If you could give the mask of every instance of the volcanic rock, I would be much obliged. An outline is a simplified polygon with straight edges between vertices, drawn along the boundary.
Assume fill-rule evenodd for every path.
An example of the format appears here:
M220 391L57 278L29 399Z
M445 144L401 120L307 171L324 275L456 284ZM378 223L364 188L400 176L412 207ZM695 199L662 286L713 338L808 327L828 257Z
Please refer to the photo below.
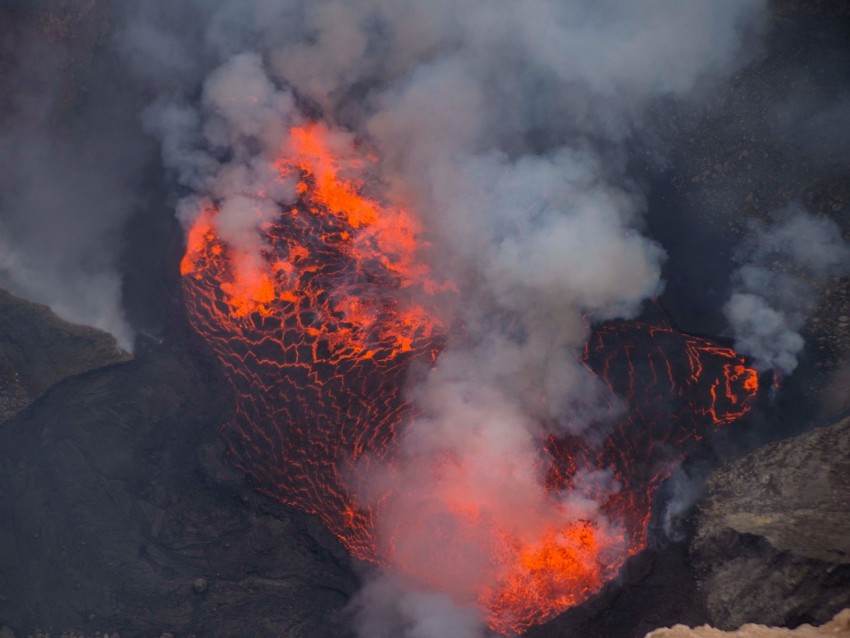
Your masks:
M646 638L780 638L784 637L799 638L822 638L826 636L843 637L850 637L850 609L846 609L835 616L833 620L819 627L815 627L805 624L793 630L762 625L748 624L733 632L726 632L707 626L691 629L682 625L678 625L672 628L659 629L647 634Z
M130 354L119 349L114 338L109 334L90 327L71 324L60 319L48 307L18 298L0 288L0 422L11 417L44 393L48 388L65 379L84 372L129 360Z
M720 469L709 482L705 498L699 507L696 534L692 544L692 560L706 598L709 622L722 629L734 629L747 622L793 627L802 623L823 623L844 607L850 606L850 417L831 426L819 428L800 436L768 445Z
M168 343L161 351L152 351L129 362L81 374L58 384L16 417L0 425L0 621L21 635L74 633L87 636L105 628L129 636L185 635L346 637L339 615L357 585L346 554L335 538L313 518L256 496L243 481L216 482L224 449L217 436L218 425L231 406L217 369L205 357ZM203 596L196 593L198 580L207 582Z
M202 578L196 578L193 583L193 588L196 593L201 594L206 592L208 588L208 583L206 579Z

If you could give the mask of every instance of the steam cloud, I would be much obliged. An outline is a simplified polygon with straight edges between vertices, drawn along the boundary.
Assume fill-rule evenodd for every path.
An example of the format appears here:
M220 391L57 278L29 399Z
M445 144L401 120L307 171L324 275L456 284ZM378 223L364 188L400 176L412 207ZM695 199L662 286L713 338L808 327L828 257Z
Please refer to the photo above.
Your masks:
M829 277L847 274L850 270L850 245L844 242L837 226L831 219L813 216L796 204L775 213L771 224L751 222L747 238L740 248L738 257L743 262L733 275L733 293L723 309L735 337L737 350L754 358L756 366L764 370L773 369L789 375L797 366L798 357L804 346L804 339L800 332L814 308L817 285Z
M83 8L76 17L77 38L66 38L24 18L14 22L0 8L0 23L4 26L0 67L3 95L0 99L0 285L17 294L50 305L59 315L73 322L91 325L113 333L122 348L132 348L132 331L125 318L118 265L124 225L133 214L137 201L138 184L153 146L131 125L138 112L132 96L114 89L115 68L90 68L78 61L90 59L96 37L86 25L92 16ZM6 18L17 27L5 30Z
M358 635L373 638L392 638L400 636L415 638L451 637L456 638L480 638L484 633L479 614L476 609L460 607L446 594L420 590L410 583L399 581L387 574L370 577L350 606L354 612L354 625Z
M461 288L462 303L452 310L469 331L465 340L444 350L435 369L409 391L420 417L408 426L397 463L390 467L373 461L365 479L352 486L362 505L383 499L377 527L379 551L390 561L386 573L366 585L356 604L357 629L364 638L474 636L485 632L474 604L481 585L494 575L488 543L500 525L522 539L535 540L547 524L591 518L606 526L596 504L618 486L605 472L581 477L576 492L556 503L541 487L541 440L553 431L580 432L605 414L595 380L577 360L587 332L586 313L598 319L635 316L643 300L661 292L662 249L639 233L645 203L640 188L625 175L622 151L655 98L684 97L735 63L741 33L762 15L763 2L631 4L539 1L522 3L374 2L279 3L223 4L208 15L205 43L222 62L206 79L199 108L190 100L161 102L146 113L146 126L162 138L165 161L192 192L179 209L187 222L207 197L221 202L220 234L241 250L256 252L260 224L277 202L293 199L292 185L277 183L269 164L286 144L286 130L306 110L318 110L332 126L367 136L379 153L386 197L414 207L433 241L432 263ZM135 45L149 41L177 49L181 40L149 13L134 22ZM457 514L456 502L470 503L479 513L472 524Z
M119 47L141 85L162 94L143 114L144 128L161 139L163 159L182 187L178 216L188 225L209 200L219 203L218 230L246 259L236 267L254 269L262 244L259 228L280 202L295 200L294 184L279 179L272 162L286 145L288 127L312 116L325 120L342 140L354 134L366 137L381 156L380 181L385 198L413 207L430 236L433 268L461 288L452 318L467 326L467 338L443 351L436 367L409 390L420 417L409 425L396 466L373 463L365 481L351 486L362 504L389 493L377 523L378 543L390 561L385 573L368 582L356 603L356 624L362 638L478 636L485 632L474 600L491 567L484 540L499 525L522 539L534 539L546 523L591 518L606 526L596 504L618 487L605 471L580 477L575 492L559 500L541 490L541 440L554 431L582 432L609 413L596 379L577 361L587 334L587 321L635 316L643 301L661 292L662 249L640 233L645 203L641 188L625 172L625 146L644 134L646 112L660 99L693 100L744 59L740 39L764 17L765 0L702 2L525 1L365 0L358 2L283 0L187 0L123 3ZM2 263L14 283L64 308L69 316L106 327L128 341L109 253L91 268L104 279L95 301L61 291L67 282L43 276L48 270L80 282L78 262L92 244L81 240L44 270L34 270L39 257L10 250ZM767 365L792 366L798 320L776 307L781 287L768 281L769 295L754 295L759 266L740 270L740 288L726 309L743 346ZM62 189L25 186L12 206L17 218L68 203L67 191L80 193L73 220L90 220L86 233L96 237L126 220L123 187L112 193L111 181ZM834 267L789 238L800 228L783 226L760 235L770 250L787 250L816 270ZM779 316L771 335L757 334L747 313ZM474 505L480 514L472 527L456 515L455 498ZM827 227L807 222L802 228L835 252ZM31 166L48 154L34 146L24 156ZM3 157L11 158L15 139L6 134ZM0 237L27 238L28 219L21 230ZM33 200L62 190L61 201Z

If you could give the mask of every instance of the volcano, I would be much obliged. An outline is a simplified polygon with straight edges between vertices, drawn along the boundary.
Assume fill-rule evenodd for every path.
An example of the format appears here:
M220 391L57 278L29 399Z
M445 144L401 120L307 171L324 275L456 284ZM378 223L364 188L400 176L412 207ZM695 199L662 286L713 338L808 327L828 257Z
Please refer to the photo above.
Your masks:
M295 206L280 204L277 218L264 224L262 258L243 254L220 237L215 203L203 210L191 228L181 268L184 293L192 324L217 355L238 398L235 411L221 428L232 462L249 476L257 491L319 517L356 558L382 563L389 560L374 537L380 509L361 506L348 487L375 456L390 463L412 413L402 390L411 365L439 366L442 343L463 333L463 326L447 326L439 318L440 296L455 294L452 282L436 282L417 257L423 238L416 219L405 210L390 209L364 195L355 175L365 163L351 146L344 156L333 155L324 126L314 124L292 130L292 145L275 162L281 180L296 177L299 196ZM535 539L521 538L506 521L493 521L489 558L499 566L492 582L479 583L475 603L482 608L493 630L515 634L585 600L616 574L626 558L645 548L653 495L670 471L702 436L717 427L731 425L751 410L758 392L758 373L730 348L674 330L669 324L607 322L595 326L580 361L607 384L612 411L622 402L624 415L607 425L599 424L600 437L551 436L540 458L547 468L540 489L550 494L553 513L565 508L557 500L572 492L579 472L606 472L618 487L601 499L601 512L609 523L578 515L565 524L554 519ZM459 493L453 506L467 524L477 524L481 514L474 499ZM429 575L404 566L409 576L427 581ZM410 303L412 289L426 305ZM403 529L391 543L404 545ZM448 559L435 554L428 559L438 564Z
M847 119L848 13L835 2L720 0L714 3L467 0L463 2L288 0L133 2L126 0L9 0L0 14L0 298L0 635L239 636L311 638L476 638L503 635L639 638L660 625L819 624L848 604L846 422L775 447L766 443L842 419L849 406L850 243Z

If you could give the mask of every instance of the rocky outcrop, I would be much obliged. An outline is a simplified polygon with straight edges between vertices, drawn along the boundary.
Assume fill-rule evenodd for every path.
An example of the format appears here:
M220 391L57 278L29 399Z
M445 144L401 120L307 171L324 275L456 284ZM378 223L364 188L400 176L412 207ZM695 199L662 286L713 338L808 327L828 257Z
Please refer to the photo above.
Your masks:
M698 510L696 535L692 543L692 559L705 596L710 623L722 629L732 629L749 622L792 627L807 622L819 624L825 622L841 609L850 605L850 417L830 426L816 429L804 435L765 446L716 472L708 484L706 496Z
M0 422L10 418L55 384L66 378L94 369L129 360L131 356L117 347L114 337L94 328L72 324L61 320L46 306L29 302L0 289Z
M172 635L337 638L347 636L340 614L357 584L347 556L338 541L313 518L258 497L245 484L241 474L224 463L216 427L231 406L215 366L181 346L168 345L158 352L149 352L128 363L95 370L60 383L16 417L0 425L0 625L9 625L18 636L35 635L37 629L55 636L73 631L78 635L118 632L123 637Z
M659 629L647 634L646 638L792 638L850 638L850 608L841 612L831 621L819 627L815 627L805 624L793 630L784 628L770 627L762 625L748 624L735 631L726 632L707 626L692 629L681 625L670 628Z

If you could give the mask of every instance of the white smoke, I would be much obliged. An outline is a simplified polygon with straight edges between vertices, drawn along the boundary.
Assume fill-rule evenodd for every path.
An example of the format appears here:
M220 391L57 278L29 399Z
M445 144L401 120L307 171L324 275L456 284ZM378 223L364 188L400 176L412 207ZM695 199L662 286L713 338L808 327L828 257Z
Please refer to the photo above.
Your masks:
M244 53L233 57L209 75L204 84L199 108L162 100L144 112L144 122L147 130L161 138L165 165L175 171L178 182L191 189L191 194L183 198L178 205L178 215L188 228L202 210L214 201L218 211L215 221L219 236L236 250L234 265L238 273L248 274L261 268L263 243L260 227L278 214L280 203L295 201L295 180L281 175L273 164L284 146L290 126L301 121L292 94L273 85L264 72L260 57L252 53Z
M686 518L694 506L703 495L706 480L713 468L706 464L698 464L687 469L680 466L674 469L665 484L667 495L661 515L662 528L667 539L677 542L682 542L687 538L686 525Z
M738 351L753 357L758 368L764 370L773 369L789 375L797 366L799 356L805 344L801 331L814 309L817 298L817 286L830 277L850 273L850 245L843 241L837 225L828 218L812 215L798 205L791 205L775 214L770 224L751 222L748 234L737 255L742 264L734 273L732 294L724 309L735 339L735 346Z
M105 85L87 63L96 41L88 24L92 16L85 8L68 21L74 37L62 38L37 21L39 8L25 10L3 30L0 111L0 285L23 297L46 304L67 321L90 325L113 333L120 347L130 350L133 333L126 320L122 302L122 280L118 272L123 227L137 206L137 188L150 145L133 131L117 135L135 115L130 96L122 95ZM111 78L112 68L99 71ZM100 123L99 127L88 126L93 119Z
M636 315L643 301L661 292L662 248L640 233L645 203L641 188L624 173L625 144L643 134L644 115L657 99L692 99L744 59L740 37L764 15L764 1L685 2L661 0L649 3L550 0L449 2L257 0L182 4L187 15L203 17L183 40L172 26L176 9L160 10L148 2L131 8L126 53L149 76L148 64L167 67L162 50L195 58L163 72L178 93L192 70L213 63L198 103L190 85L181 97L164 99L146 113L146 128L161 137L165 162L192 193L179 209L188 223L209 198L221 203L220 230L226 240L246 251L259 249L259 227L279 202L293 199L292 184L282 183L268 164L285 144L286 130L308 112L345 137L345 130L367 137L379 153L383 193L388 202L414 208L432 245L426 254L438 274L455 282L461 293L449 319L464 324L467 339L444 350L432 372L409 391L420 417L407 426L396 461L389 467L374 459L353 488L362 505L379 502L376 543L388 561L385 573L366 585L357 600L357 630L363 638L482 636L480 613L470 607L496 566L487 541L498 527L523 540L535 540L546 526L593 518L602 530L615 524L602 518L597 504L619 488L607 472L581 474L570 497L547 494L542 487L542 440L553 432L580 432L612 412L597 381L579 362L589 321ZM458 501L478 512L471 530L457 515Z
M549 524L589 518L616 534L616 523L602 517L597 504L620 487L606 471L580 473L569 497L541 490L545 463L540 442L554 432L601 436L596 428L619 409L579 360L591 321L636 315L645 300L661 293L662 248L642 234L645 192L627 173L630 145L652 138L647 116L658 101L700 101L749 57L741 43L760 28L767 0L720 0L713 2L598 0L357 0L181 0L112 2L117 28L113 42L149 106L141 118L145 130L160 140L163 160L178 186L177 215L188 226L214 201L219 235L241 255L236 267L251 270L261 262L263 224L296 198L295 183L274 168L292 126L322 119L343 149L355 135L367 139L382 159L372 188L390 203L412 208L422 221L429 246L423 253L437 275L458 285L457 302L444 319L464 326L465 340L451 342L434 367L408 390L418 417L408 425L393 466L375 460L351 487L362 504L379 504L377 544L390 563L358 596L357 629L364 638L399 635L421 638L482 635L481 614L473 605L480 583L494 576L488 541L495 526L528 541ZM83 115L64 131L54 130L53 110L63 108L70 51L33 30L16 49L11 113L0 122L0 284L52 306L66 318L108 329L128 348L133 334L124 316L118 263L121 231L135 208L136 177L146 160L145 143L132 137L136 106L85 77L95 97L81 102ZM725 311L739 347L762 367L792 372L804 345L801 333L823 278L848 272L848 250L833 223L793 208L749 229ZM847 110L843 97L816 118L792 117L807 140L826 130ZM457 512L458 503L476 509L479 521L471 530ZM687 504L692 494L683 492L672 500Z
M385 573L366 577L366 583L352 601L349 607L354 619L354 627L359 635L374 638L432 638L436 637L467 638L482 638L492 635L485 630L479 610L472 607L463 607L456 605L448 595L431 591L421 591L414 584L398 581Z

